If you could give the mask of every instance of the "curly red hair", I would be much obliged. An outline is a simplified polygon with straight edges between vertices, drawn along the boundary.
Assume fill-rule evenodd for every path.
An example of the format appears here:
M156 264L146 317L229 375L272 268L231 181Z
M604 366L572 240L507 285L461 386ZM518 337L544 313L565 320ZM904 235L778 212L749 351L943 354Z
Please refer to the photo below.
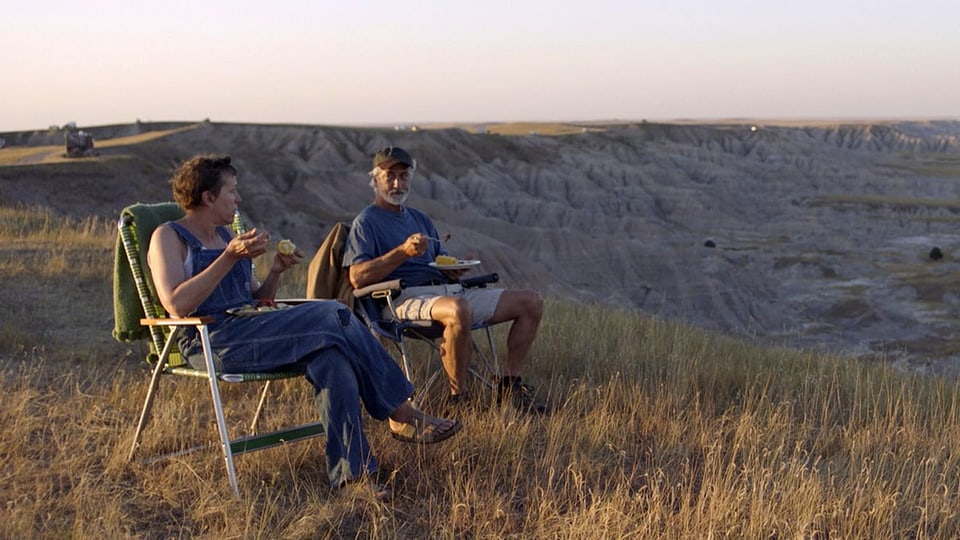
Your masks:
M231 164L231 158L226 155L197 155L182 163L175 172L170 181L175 201L184 210L195 208L202 204L202 193L208 190L218 196L223 183L223 175L228 174L236 176L237 171Z

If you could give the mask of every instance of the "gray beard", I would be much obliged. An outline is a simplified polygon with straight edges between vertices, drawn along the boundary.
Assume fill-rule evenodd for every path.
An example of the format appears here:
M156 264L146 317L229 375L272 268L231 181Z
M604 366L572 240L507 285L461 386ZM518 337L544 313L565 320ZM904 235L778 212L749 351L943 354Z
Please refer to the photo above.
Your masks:
M409 190L400 195L392 194L384 192L380 194L386 201L393 205L400 206L404 204L409 194Z

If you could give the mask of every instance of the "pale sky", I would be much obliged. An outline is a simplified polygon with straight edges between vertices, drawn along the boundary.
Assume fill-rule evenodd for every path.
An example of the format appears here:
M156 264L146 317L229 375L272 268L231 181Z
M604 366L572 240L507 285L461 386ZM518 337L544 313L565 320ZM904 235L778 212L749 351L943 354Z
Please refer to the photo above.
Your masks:
M80 127L143 121L201 121L354 125L443 122L714 119L737 118L960 118L960 0L553 0L385 1L363 0L151 1L128 0L6 1L0 12L0 131L40 129L74 120Z

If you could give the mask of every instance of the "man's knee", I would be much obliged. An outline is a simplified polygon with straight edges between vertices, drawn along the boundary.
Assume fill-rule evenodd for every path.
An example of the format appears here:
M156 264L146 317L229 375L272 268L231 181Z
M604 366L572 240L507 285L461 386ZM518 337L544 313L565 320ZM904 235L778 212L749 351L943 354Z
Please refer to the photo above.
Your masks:
M473 312L471 304L463 297L453 297L455 307L455 311L457 322L465 328L469 328L472 324L473 318Z
M541 320L543 313L543 298L538 292L531 290L517 291L521 316L524 316L537 321Z
M544 307L544 302L541 294L535 291L530 291L532 298L531 303L532 301L531 312L535 315L538 320L542 318Z
M468 328L472 325L473 317L473 312L469 301L462 297L457 296L455 297L445 297L437 301L433 310L434 320L442 323L446 326L459 326L464 328Z
M506 290L501 295L493 317L488 321L495 324L506 321L521 321L538 324L543 314L543 299L538 292L531 290Z

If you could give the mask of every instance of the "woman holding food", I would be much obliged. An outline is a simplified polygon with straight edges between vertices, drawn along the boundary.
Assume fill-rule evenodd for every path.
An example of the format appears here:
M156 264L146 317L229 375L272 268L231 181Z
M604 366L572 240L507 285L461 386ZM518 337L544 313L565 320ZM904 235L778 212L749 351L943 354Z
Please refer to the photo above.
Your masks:
M269 234L253 229L235 236L226 228L232 221L241 199L237 190L237 173L228 156L197 156L181 164L171 180L173 196L186 215L181 219L159 226L153 233L148 251L148 263L162 304L171 317L210 316L215 320L208 327L218 367L226 371L301 371L314 387L317 407L326 432L328 473L334 487L376 472L378 467L363 431L360 412L361 401L371 416L380 420L389 418L392 436L407 442L437 443L455 434L461 427L459 422L433 417L415 409L408 400L414 389L395 362L359 320L344 305L334 301L312 301L281 309L272 302L282 273L302 260L302 254L284 243L276 253L266 278L261 284L253 274L251 260L267 251L270 244ZM193 366L203 368L203 358L199 338L195 332L185 332L178 342L181 351ZM379 497L389 496L388 490L377 488ZM254 306L270 306L275 309L249 310Z

